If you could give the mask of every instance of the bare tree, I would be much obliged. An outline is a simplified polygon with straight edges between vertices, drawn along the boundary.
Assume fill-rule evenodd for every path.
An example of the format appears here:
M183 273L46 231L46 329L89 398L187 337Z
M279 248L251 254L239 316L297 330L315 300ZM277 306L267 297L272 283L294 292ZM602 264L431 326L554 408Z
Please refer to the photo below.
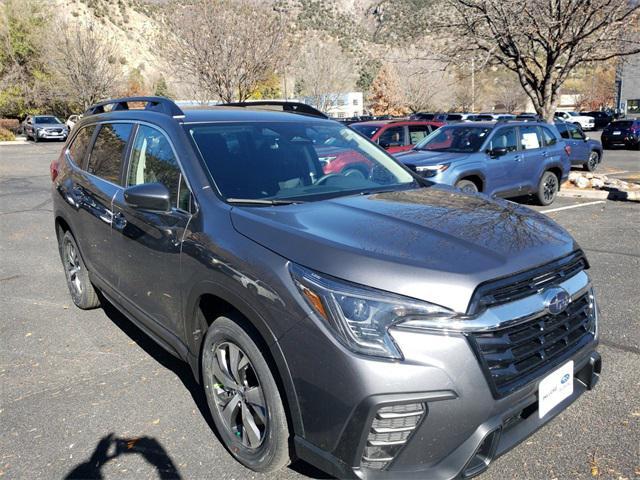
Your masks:
M319 110L326 112L337 102L341 93L345 93L353 88L355 79L355 69L353 61L343 53L339 45L329 41L323 41L318 38L306 43L298 69L297 80L300 86L299 93L308 98L310 103Z
M258 1L218 0L195 0L186 4L175 2L167 12L159 41L161 51L177 77L190 84L197 98L210 100L217 99L227 102L236 100L243 101L251 96L259 84L265 81L284 63L288 50L285 19Z
M454 40L451 58L461 58L482 52L491 63L498 64L515 73L522 87L531 100L536 111L548 121L552 121L560 89L571 73L580 65L599 62L640 52L637 23L640 12L640 3L636 1L618 0L489 0L447 0L451 6L446 29Z
M441 99L445 91L445 87L449 79L449 73L444 71L444 65L439 62L424 60L404 61L397 69L403 72L403 77L400 83L403 97L403 102L411 112L427 111L437 109L437 104L441 103Z
M121 71L116 61L118 49L114 42L103 37L93 25L85 26L78 24L71 25L62 23L56 26L58 42L49 42L47 58L49 68L68 100L77 102L85 108L99 100L110 96L114 93L119 82Z
M497 77L496 80L496 88L493 95L494 107L509 112L515 112L519 109L523 109L526 101L526 97L517 79L512 77L506 78Z

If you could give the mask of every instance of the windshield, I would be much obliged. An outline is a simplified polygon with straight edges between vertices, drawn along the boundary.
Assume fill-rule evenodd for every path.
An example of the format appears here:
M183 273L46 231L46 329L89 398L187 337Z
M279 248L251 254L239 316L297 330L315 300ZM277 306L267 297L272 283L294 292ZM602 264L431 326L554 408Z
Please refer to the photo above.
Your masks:
M58 124L62 123L57 117L51 116L40 116L38 117L34 117L34 121L35 123L46 124Z
M566 112L571 116L580 116L580 114L579 113L574 111L569 111L571 112Z
M249 204L262 202L309 201L368 192L418 187L419 185L411 174L381 149L349 128L337 123L309 121L305 122L284 122L192 124L185 125L188 135L193 139L212 178L220 193L228 202Z
M471 153L479 150L491 129L487 127L463 126L444 126L434 131L422 141L416 145L415 150L438 151L460 153Z
M381 127L372 125L360 124L352 124L350 127L368 138L372 138L375 134Z

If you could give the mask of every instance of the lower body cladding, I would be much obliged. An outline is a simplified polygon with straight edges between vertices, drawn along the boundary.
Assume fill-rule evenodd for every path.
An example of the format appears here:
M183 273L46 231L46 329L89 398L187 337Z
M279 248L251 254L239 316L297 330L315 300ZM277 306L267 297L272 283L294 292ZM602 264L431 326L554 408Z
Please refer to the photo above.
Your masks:
M339 478L382 479L437 479L468 478L483 472L495 458L511 449L554 417L597 382L601 367L600 355L595 351L596 341L592 334L573 349L560 356L533 380L500 398L490 383L469 338L461 333L434 333L394 330L393 336L404 357L404 361L382 361L353 355L321 334L311 335L312 326L290 330L280 341L293 379L304 432L295 438L297 456ZM540 383L549 374L573 361L573 391L540 418L538 392Z
M623 134L621 135L606 135L601 138L602 144L605 147L622 147L637 148L640 144L640 135L636 136L631 134Z

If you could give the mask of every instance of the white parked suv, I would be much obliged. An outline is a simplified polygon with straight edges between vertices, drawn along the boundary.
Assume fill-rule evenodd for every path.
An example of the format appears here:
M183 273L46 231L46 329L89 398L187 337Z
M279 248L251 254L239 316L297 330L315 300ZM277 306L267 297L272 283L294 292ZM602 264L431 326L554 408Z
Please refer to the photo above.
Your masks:
M573 111L566 112L562 111L559 111L554 114L555 119L560 119L568 123L572 123L578 125L584 130L593 130L595 127L595 119L590 116L586 116L582 115L577 112Z

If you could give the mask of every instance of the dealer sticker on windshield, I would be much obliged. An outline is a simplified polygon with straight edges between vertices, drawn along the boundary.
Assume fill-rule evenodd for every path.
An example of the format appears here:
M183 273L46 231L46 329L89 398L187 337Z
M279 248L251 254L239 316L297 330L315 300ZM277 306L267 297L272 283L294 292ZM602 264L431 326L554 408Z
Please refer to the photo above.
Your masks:
M539 418L542 418L557 405L573 393L573 376L574 362L570 361L551 373L540 382L538 391L539 397L538 408Z

